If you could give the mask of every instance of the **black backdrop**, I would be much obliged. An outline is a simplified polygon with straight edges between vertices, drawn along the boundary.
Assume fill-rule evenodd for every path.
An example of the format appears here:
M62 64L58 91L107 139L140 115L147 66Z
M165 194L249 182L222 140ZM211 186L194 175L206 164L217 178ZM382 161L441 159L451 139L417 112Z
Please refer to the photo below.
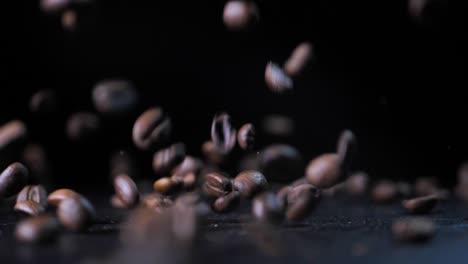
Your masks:
M413 179L419 176L438 176L447 184L454 182L456 169L461 161L468 159L466 117L466 53L464 7L457 7L458 2L445 0L432 1L421 23L417 23L408 15L406 1L357 1L335 0L298 1L258 0L261 22L248 32L231 32L226 29L221 20L224 1L156 1L108 0L78 7L78 27L74 33L61 29L60 16L41 14L37 1L11 1L13 6L6 6L2 34L2 80L0 96L0 123L16 118L25 119L31 132L31 140L45 145L53 163L57 186L99 186L108 181L107 158L110 152L121 147L132 150L131 127L135 117L149 106L160 105L170 114L175 124L173 141L182 140L187 144L190 153L199 154L199 145L209 137L209 127L214 113L223 110L228 111L237 125L250 121L258 125L265 113L289 114L296 122L296 132L292 138L275 138L259 137L259 146L274 142L287 142L299 147L307 159L334 149L339 132L346 127L352 129L358 137L360 148L359 168L367 170L373 178ZM80 110L92 110L91 89L98 80L117 77L132 80L140 92L142 99L137 111L127 119L118 121L104 118L105 129L98 140L82 144L69 143L64 136L64 122L70 113ZM315 45L316 59L296 82L294 93L279 96L268 92L263 80L264 68L269 59L282 64L298 42L310 40ZM45 88L56 89L60 99L60 112L48 118L37 118L28 111L28 100L33 92ZM150 177L150 154L139 154L137 158L145 176Z

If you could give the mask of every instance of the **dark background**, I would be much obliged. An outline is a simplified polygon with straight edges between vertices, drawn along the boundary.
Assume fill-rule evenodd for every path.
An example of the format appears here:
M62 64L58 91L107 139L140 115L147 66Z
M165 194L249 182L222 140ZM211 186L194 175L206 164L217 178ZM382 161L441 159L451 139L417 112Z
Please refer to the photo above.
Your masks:
M372 178L413 179L420 176L437 176L446 185L454 183L458 164L468 158L466 116L466 74L465 8L458 1L438 0L431 1L419 22L408 15L406 1L349 1L345 0L287 1L258 0L260 23L247 32L233 32L226 29L221 18L225 1L158 1L156 7L153 1L109 0L78 6L78 25L74 33L62 29L60 15L47 15L40 11L37 1L12 1L4 10L1 62L4 66L0 91L0 124L19 117L28 124L31 142L39 142L45 146L52 162L57 186L71 186L96 187L108 182L108 153L123 148L136 153L143 177L150 177L151 153L142 153L135 150L131 141L131 125L140 112L154 105L162 106L174 120L173 141L185 141L191 154L199 155L201 142L208 139L212 117L218 111L228 111L238 127L247 121L259 125L263 115L274 113L290 115L296 122L296 131L291 138L273 138L259 135L258 148L273 142L286 142L298 147L308 160L321 153L333 151L340 131L346 128L353 130L359 139L360 156L356 167L368 171ZM102 117L104 128L97 139L79 144L67 141L64 133L66 116L76 111L94 111L91 100L91 90L96 82L108 78L125 78L131 80L140 92L142 100L135 112L121 121ZM316 58L296 81L294 92L284 95L274 95L264 85L264 67L269 60L282 64L295 46L306 39L314 44ZM60 101L59 111L51 116L39 117L29 112L28 103L33 92L44 88L56 90Z

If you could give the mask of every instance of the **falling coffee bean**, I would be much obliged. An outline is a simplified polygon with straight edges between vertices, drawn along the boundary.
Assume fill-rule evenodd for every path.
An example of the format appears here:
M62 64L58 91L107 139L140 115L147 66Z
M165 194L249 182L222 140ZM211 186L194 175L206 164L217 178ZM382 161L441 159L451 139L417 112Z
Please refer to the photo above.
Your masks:
M54 91L52 90L47 89L45 90L41 90L32 95L29 105L30 111L37 114L47 114L51 113L55 111L57 107L57 99Z
M99 131L100 125L100 121L98 117L94 114L89 112L80 112L72 114L68 119L66 126L66 134L70 140L77 141L84 140L91 137Z
M281 94L287 91L292 90L293 86L293 82L291 78L276 64L272 62L268 62L266 66L264 79L269 89L275 93Z
M21 189L25 186L28 179L29 172L25 166L19 162L15 162L7 167L0 175L0 198L6 198L16 194L21 191Z
M70 189L59 189L49 194L49 195L47 200L49 204L58 207L63 201L70 200L77 200L87 212L87 214L91 220L95 218L96 213L94 207L88 199L82 195Z
M41 185L26 185L20 192L17 197L16 202L17 203L19 203L23 201L33 201L45 207L47 206L47 192L43 186Z
M97 83L92 92L92 97L95 108L101 113L113 115L118 114L122 114L131 111L136 105L138 101L138 94L133 84L126 80L116 79L111 80L104 80Z
M254 22L258 19L258 10L255 3L245 0L230 0L224 5L223 18L224 24L231 30L240 30L247 29Z
M214 211L221 213L222 212L227 212L232 210L239 205L240 197L240 193L236 191L232 191L226 195L218 198L214 201L213 206L212 206Z
M288 219L295 221L300 220L304 218L315 208L319 201L321 196L320 190L309 184L303 184L298 186L294 187L288 192L287 199L287 208L286 215Z
M351 167L351 165L357 153L357 141L355 136L353 132L349 130L344 130L341 134L338 141L337 148L337 153L339 162L341 165L344 171L347 172Z
M225 160L226 154L219 150L212 141L207 141L202 144L202 148L201 148L204 155L210 163L216 164L220 164L221 163Z
M63 226L69 230L73 231L77 231L81 230L86 226L90 219L88 212L82 204L80 199L66 199L61 201L57 209L57 215L60 222Z
M173 205L173 200L168 197L164 196L159 193L151 193L143 196L142 201L143 205L149 209L153 209L157 211L167 208Z
M171 171L184 160L185 156L185 145L182 143L172 144L170 147L161 150L155 153L153 157L153 170L158 174L162 175L167 174Z
M51 240L56 237L60 229L60 225L57 219L50 215L40 215L23 220L17 224L15 231L15 236L17 240L22 242L29 243L34 243L43 242Z
M118 197L127 207L131 207L136 205L138 203L139 199L139 193L136 185L132 179L129 176L123 174L116 176L114 179L114 188L115 192Z
M16 145L24 141L27 136L27 129L25 125L22 121L16 120L14 120L0 126L0 152L1 152L8 148L8 147Z
M346 181L346 189L349 194L354 195L360 195L365 193L367 189L369 178L367 174L363 172L358 172L351 175L350 175Z
M285 73L292 77L295 76L299 75L303 70L313 55L313 48L311 44L307 42L303 42L296 47L284 65L284 69Z
M309 183L319 188L328 188L338 183L343 175L340 161L338 155L333 153L321 155L310 162L306 169L306 176Z
M378 203L388 203L393 201L397 198L398 194L398 192L397 187L395 183L387 180L382 180L376 184L373 189L371 193L371 196L374 201Z
M229 179L225 176L219 173L213 172L214 173L210 173L205 176L205 182L203 186L203 190L206 195L212 197L217 197L215 198L221 197L226 195L232 191L232 187L231 180Z
M259 160L259 166L262 172L269 181L288 182L299 178L303 176L303 170L304 170L302 158L300 154L294 147L287 145L277 144L279 145L272 145L266 148L260 153Z
M112 195L110 201L110 205L111 203L112 207L119 209L127 209L128 207L120 198L118 195Z
M276 199L278 203L282 203L284 205L288 204L287 203L287 197L290 191L292 190L293 186L285 185L287 186L284 186L280 189L279 190L276 195Z
M274 193L270 192L266 192L256 196L253 200L252 205L252 214L258 221L277 224L281 222L284 217L285 200L281 199L277 199L277 197Z
M236 130L232 127L230 117L227 113L216 114L213 119L211 129L211 139L215 146L221 153L226 154L230 152L234 148L236 141Z
M289 117L284 115L272 114L263 118L262 123L262 128L264 132L271 135L276 136L286 137L292 135L295 129L295 125L294 120Z
M171 132L171 122L169 118L165 114L162 109L157 107L154 107L149 109L140 115L136 121L133 127L132 135L133 141L138 148L142 150L148 150L159 146L163 143L168 139Z
M233 188L234 190L238 191L243 198L252 198L256 194L265 190L268 188L268 183L266 179L263 174L257 171L245 171L238 174L232 182Z
M180 190L183 186L183 182L181 181L175 180L170 177L164 177L155 181L153 185L154 190L161 193L161 194L165 194L165 195L174 193Z
M252 149L255 141L255 130L252 124L248 123L249 124L245 124L239 129L237 137L238 143L241 148L245 150L247 150Z
M30 200L25 200L23 201L17 202L14 207L14 211L28 215L35 216L44 213L46 209L44 206L34 201Z
M203 166L203 162L197 158L189 156L185 156L184 160L178 165L174 168L173 172L172 172L174 176L183 176L190 173L198 174Z
M431 219L423 217L408 217L400 219L393 222L392 226L392 230L394 237L398 240L403 241L414 242L418 242L427 240L433 236L435 232L435 223Z
M406 200L402 201L402 205L404 209L411 213L416 214L423 214L431 212L438 203L439 199L440 198L436 195L428 195L430 196L425 196Z
M40 6L42 10L43 11L47 13L54 13L64 9L69 6L73 3L73 0L40 0Z

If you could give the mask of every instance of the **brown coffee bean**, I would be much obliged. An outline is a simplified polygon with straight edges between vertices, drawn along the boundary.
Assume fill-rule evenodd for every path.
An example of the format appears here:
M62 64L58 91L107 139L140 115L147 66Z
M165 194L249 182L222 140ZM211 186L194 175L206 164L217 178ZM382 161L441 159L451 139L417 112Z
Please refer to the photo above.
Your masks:
M41 214L45 212L45 207L42 205L32 200L25 200L16 203L14 209L17 212L22 213L28 215L35 216Z
M146 195L142 197L142 202L145 207L159 211L165 208L167 208L173 205L173 201L168 197L162 195L158 193L151 193Z
M213 210L219 213L223 212L227 212L232 210L239 205L240 197L240 193L236 191L233 191L224 196L222 196L216 199L213 204Z
M90 219L88 212L84 207L80 199L63 199L59 204L57 210L57 215L60 222L63 226L69 230L73 231L77 231L81 230L85 227Z
M191 156L185 156L184 160L178 165L174 168L173 173L172 171L173 176L183 176L187 174L192 174L192 173L196 175L199 173L203 166L203 162L199 159Z
M392 231L395 238L402 241L416 242L420 241L424 241L430 238L434 235L435 231L435 223L431 219L423 217L408 217L400 219L393 222L392 227Z
M119 197L118 195L112 195L110 201L112 207L119 209L127 209L128 207Z
M73 0L40 0L40 6L42 10L43 11L47 13L54 13L64 9L72 4Z
M25 186L28 179L29 172L25 166L19 162L15 162L7 167L0 175L0 198L9 197L18 193Z
M183 186L183 182L181 181L175 180L170 177L164 177L155 181L153 185L153 189L165 195L174 193L180 190Z
M430 196L426 196L405 200L403 200L402 203L403 208L409 212L415 214L423 214L431 212L438 203L439 199L440 198L436 195L428 195Z
M35 243L48 241L54 238L58 233L60 229L60 225L57 219L50 215L38 215L40 216L31 217L21 221L17 225L15 231L15 236L17 240L22 242L29 243Z
M67 136L70 140L77 141L88 139L97 133L99 129L100 125L100 121L98 117L94 114L89 112L79 112L71 115L68 119L66 125L66 132Z
M26 185L21 191L18 195L15 203L19 203L23 201L33 201L45 207L47 206L47 193L45 189L42 185Z
M387 180L382 180L376 184L371 192L371 196L374 201L378 203L388 203L393 201L397 198L398 194L398 192L397 187L395 183Z
M264 132L271 135L285 137L289 136L293 134L295 129L295 125L294 120L287 116L275 114L272 114L267 116L263 118L262 123L262 128Z
M310 162L306 169L306 176L309 183L319 188L327 188L332 186L338 183L343 174L340 161L338 155L334 153L330 153L321 155Z
M76 29L77 25L77 12L73 10L69 9L71 10L65 10L62 14L61 19L62 25L64 29L69 31L73 31Z
M272 92L280 94L293 89L293 82L291 78L276 64L271 61L267 63L265 70L265 76L264 76L267 86Z
M154 172L161 175L167 174L171 171L184 160L185 156L185 145L182 143L176 143L167 148L161 150L155 153L153 157L153 164L152 162Z
M24 148L21 159L29 170L32 182L39 182L45 185L50 185L51 168L45 149L41 145L37 144L29 144Z
M136 167L133 160L131 155L127 152L122 150L120 150L113 153L110 158L110 166L111 176L114 177L120 174L124 174L133 177L136 175Z
M286 213L287 219L295 221L300 220L304 218L315 208L319 201L321 196L320 190L309 184L303 184L298 186L294 187L288 192L287 199L287 209Z
M229 114L224 113L215 115L213 119L211 129L211 139L215 146L220 152L224 154L228 154L234 147L236 142L236 130L232 127Z
M346 181L346 189L349 194L354 195L360 195L365 193L367 189L369 179L368 175L364 172L358 172L349 176L347 180Z
M260 153L259 160L259 166L262 172L269 181L287 182L293 180L297 179L303 176L303 170L304 170L302 158L300 154L294 147L288 145L279 144L275 145L272 145L266 148Z
M265 191L268 187L268 183L266 179L263 174L257 171L245 171L238 174L232 182L233 188L234 190L238 191L243 198L252 198L256 194L260 192Z
M24 141L27 136L27 129L25 125L22 121L17 120L13 120L0 126L0 151L2 151L6 149L10 146L12 146L18 144L23 141Z
M92 92L92 97L95 108L102 114L108 114L113 115L118 114L122 114L126 113L130 111L135 107L138 102L138 95L137 91L132 83L126 80L116 79L110 79L98 82L95 86Z
M181 187L185 190L193 189L196 185L197 181L197 177L194 172L190 172L182 176L183 175L175 175L171 176L171 181L173 182L180 183Z
M313 48L311 44L307 42L303 42L296 47L288 59L285 63L283 68L284 68L285 73L289 75L290 76L296 76L300 74L303 70L313 55Z
M337 151L338 159L342 167L345 172L349 170L351 167L352 162L357 154L357 141L355 136L353 132L349 130L344 130L341 134L338 141L337 147Z
M59 189L49 194L48 199L47 198L48 203L57 207L60 206L61 203L66 200L77 200L82 206L86 211L88 216L92 220L94 219L96 214L95 211L94 207L88 199L80 194L70 189Z
M249 1L239 0L231 0L225 3L223 14L223 19L225 26L231 30L242 30L246 29L255 22L258 18L258 10L255 3Z
M207 159L210 162L214 164L219 164L223 162L226 156L227 155L220 150L219 150L212 141L207 141L202 144L202 151L204 155Z
M116 176L113 183L114 185L114 189L116 194L119 198L127 207L131 207L134 206L138 203L139 199L139 193L137 187L135 183L129 176L122 174L117 176Z
M57 107L57 101L55 93L53 90L46 89L44 90L40 90L34 94L32 96L30 100L29 107L31 112L38 114L47 114L51 113L55 111Z
M140 115L136 121L133 127L132 135L133 141L138 148L142 150L148 150L159 146L167 140L171 132L171 120L165 114L162 109L157 107L154 107L149 109Z
M253 200L252 205L252 213L255 218L259 221L263 222L274 223L276 224L281 222L284 218L284 212L285 206L284 199L277 199L277 197L274 193L270 192L266 192L256 196Z
M241 148L245 150L247 150L252 149L255 141L255 130L252 124L248 123L246 124L245 124L239 129L237 137L238 143Z
M205 182L203 186L203 190L206 195L212 197L221 197L226 195L230 192L232 191L232 185L230 179L229 179L225 176L219 173L213 172L214 173L210 173L205 176Z
M293 187L294 186L285 185L287 186L284 186L280 189L279 190L276 195L277 202L286 205L287 203L287 197L289 193Z

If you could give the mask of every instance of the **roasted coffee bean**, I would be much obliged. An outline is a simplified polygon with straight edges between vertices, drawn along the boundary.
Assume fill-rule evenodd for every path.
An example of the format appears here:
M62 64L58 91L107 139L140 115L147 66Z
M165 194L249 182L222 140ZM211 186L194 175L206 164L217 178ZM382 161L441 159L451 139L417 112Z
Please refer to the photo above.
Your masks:
M240 193L236 191L232 191L226 195L218 198L214 201L213 206L212 206L214 211L221 213L222 212L227 212L232 210L239 205L240 197Z
M435 178L429 177L420 177L418 178L417 178L414 184L414 191L415 195L420 196L424 196L428 195L433 194L438 191L437 181Z
M64 29L69 31L73 31L76 29L77 25L77 12L73 10L67 10L63 12L61 18L62 25Z
M18 195L15 203L19 203L23 201L33 201L45 207L47 206L47 193L45 189L42 185L26 185L21 191Z
M172 144L170 147L161 150L155 153L153 157L153 170L158 174L167 174L171 171L184 160L185 156L185 145L182 143Z
M319 201L321 196L320 190L309 184L304 184L294 187L288 192L287 199L287 208L286 215L288 220L294 220L292 221L300 220L304 218L315 208Z
M122 201L118 195L112 195L110 201L112 207L120 209L125 209L129 207Z
M116 176L113 183L114 185L114 189L116 194L119 198L127 207L131 207L134 206L138 203L139 199L139 193L137 187L135 183L129 176L122 174L117 176Z
M264 76L267 86L272 92L280 94L293 89L293 82L291 78L276 64L272 62L268 62L265 69L265 76Z
M73 114L68 118L66 126L66 131L67 137L71 140L77 141L86 139L96 134L100 127L100 121L98 117L94 114L89 112L79 112Z
M402 205L404 209L411 213L418 214L423 214L431 212L438 203L439 199L440 198L436 195L428 195L430 196L425 196L406 200L402 201Z
M57 12L64 9L72 4L73 0L40 0L40 6L43 12L52 13Z
M148 150L159 146L167 140L171 132L171 121L165 114L162 109L157 107L154 107L149 109L140 115L136 121L133 127L132 135L133 141L138 148L142 150Z
M277 199L274 193L270 192L265 192L255 197L252 203L252 213L254 217L258 220L263 222L274 223L279 223L283 220L284 216L284 210L285 206L284 201L286 200L281 199Z
M55 111L57 107L57 101L55 93L53 90L45 89L47 90L41 90L32 95L29 105L30 111L37 114L46 114L51 113Z
M300 74L303 70L309 61L312 57L313 53L313 48L311 44L307 42L303 42L296 47L288 59L285 63L283 68L284 68L285 73L289 75L290 76L296 76Z
M120 174L123 174L131 176L135 176L136 172L136 170L133 159L132 158L128 152L121 150L113 153L110 158L110 167L111 175L112 177L116 176Z
M374 201L378 203L388 203L393 201L397 198L398 194L398 192L397 187L395 183L387 180L382 180L375 185L371 193L371 196Z
M234 148L236 141L236 130L232 127L229 114L224 113L215 115L213 119L211 129L211 139L215 146L221 153L226 154L230 152Z
M79 199L63 199L59 204L57 210L57 215L60 222L63 226L69 230L73 231L77 231L81 230L86 226L90 219L88 212Z
M60 225L57 219L50 215L40 215L23 220L17 224L15 231L15 236L17 240L22 242L29 243L35 243L48 241L54 239L60 229Z
M180 190L183 186L183 182L181 181L175 180L170 177L164 177L155 181L153 185L154 190L158 191L162 194L171 194L176 192Z
M234 190L238 191L243 198L252 198L256 194L260 192L265 191L268 187L268 183L266 179L263 174L257 171L245 171L238 174L232 182L233 188Z
M277 144L279 145L272 145L266 148L260 153L259 160L259 166L262 172L269 181L287 182L302 177L304 168L302 158L300 154L294 147L287 145Z
M366 192L369 179L368 175L364 172L358 172L349 176L349 177L346 181L346 189L349 194L354 195L358 195L363 194Z
M78 193L70 189L59 189L55 191L51 193L50 193L47 200L49 204L53 205L58 207L63 201L68 200L77 200L83 207L86 210L87 214L91 220L95 218L96 213L94 208L90 201L85 197Z
M184 160L178 165L174 168L173 173L172 171L173 176L183 176L187 174L192 174L192 173L196 175L199 173L203 166L203 162L197 158L196 158L189 156L185 156Z
M231 0L225 3L223 14L223 20L225 25L231 30L242 30L247 28L258 19L258 10L255 3L249 1L239 0Z
M309 183L319 188L328 188L338 183L343 175L340 161L338 155L333 153L321 155L310 162L306 169L306 176Z
M22 121L16 120L14 120L2 125L0 128L0 152L7 148L8 147L19 143L23 141L24 141L27 136L27 129L25 125Z
M44 206L32 200L25 200L16 203L14 209L17 212L22 213L28 215L35 216L44 213L46 209L45 208Z
M237 137L238 143L241 148L245 150L247 150L252 149L255 141L255 130L252 124L248 123L246 124L245 124L239 129Z
M435 223L431 219L423 217L408 217L400 219L393 222L392 227L392 231L395 238L399 240L404 241L414 242L423 241L427 240L433 236L435 232Z
M338 159L344 171L348 171L351 167L352 161L354 160L357 153L357 141L355 136L353 132L349 130L344 130L341 134L338 141L337 147L337 151Z
M344 192L346 188L346 182L341 182L337 184L336 184L331 187L323 189L322 190L322 195L325 197L331 197L335 196Z
M0 175L0 198L9 197L16 194L21 191L21 189L25 186L28 179L29 172L25 166L19 162L15 162L7 167Z
M37 144L29 144L24 148L21 159L29 170L32 182L40 182L46 186L50 184L51 169L47 155L45 149L41 145Z
M221 197L226 195L230 192L232 191L232 185L230 179L229 179L225 176L219 173L213 172L214 173L210 173L205 176L205 182L203 186L203 190L205 194L211 197Z
M258 154L256 153L249 153L241 158L238 165L238 171L255 170L260 170L259 165L259 161Z
M267 116L263 118L262 123L262 128L265 133L276 136L286 137L292 135L295 129L295 125L294 120L287 116L275 114L272 114Z
M173 201L168 197L162 195L158 193L153 193L145 195L142 199L142 202L145 207L159 211L165 208L167 208L173 205Z
M111 80L104 80L97 83L94 88L92 92L92 97L95 108L101 113L106 114L122 114L131 111L135 106L138 102L138 94L133 84L126 80L116 79Z
M214 164L219 164L223 162L226 156L222 151L218 149L212 141L207 141L202 144L202 148L201 148L204 155L207 159L210 162Z
M287 203L287 197L289 193L293 187L288 185L287 185L285 186L284 186L277 192L276 197L278 203L282 203L284 205L288 204Z

